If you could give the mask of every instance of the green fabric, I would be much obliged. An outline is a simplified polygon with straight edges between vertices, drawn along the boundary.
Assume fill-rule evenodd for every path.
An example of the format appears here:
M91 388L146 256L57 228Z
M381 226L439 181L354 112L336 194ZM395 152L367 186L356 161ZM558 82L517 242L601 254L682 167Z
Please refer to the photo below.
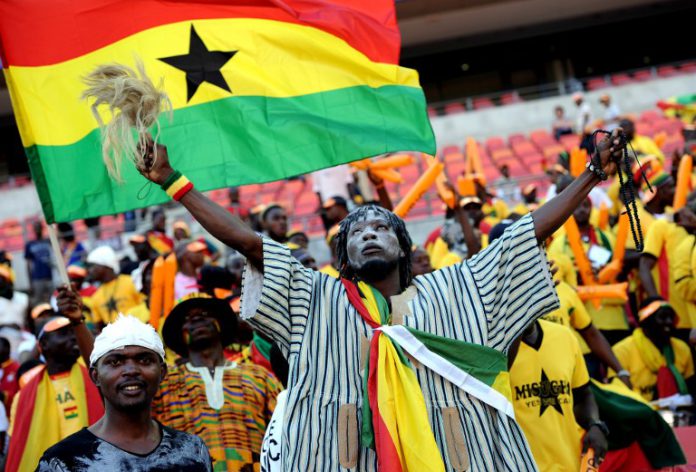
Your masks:
M272 344L273 343L262 338L255 330L253 334L252 342L255 346L262 356L270 362L271 357L270 355Z
M646 457L654 468L661 468L686 463L686 459L681 447L670 426L647 404L626 396L604 389L593 380L590 385L599 409L600 418L607 423L610 433L608 438L609 450L623 449L637 441Z
M434 137L425 109L425 99L421 89L402 86L385 86L377 88L357 86L332 91L287 98L237 96L175 110L171 124L166 118L161 119L160 142L166 145L173 166L184 174L200 190L268 182L393 151L419 151L434 154L436 150ZM160 187L149 184L129 162L122 166L124 184L114 183L108 176L101 157L100 131L96 129L80 140L67 146L32 146L25 149L47 222L65 221L116 213L162 203L170 199Z
M685 395L689 393L687 385L685 380L674 364L675 358L674 351L670 343L664 347L663 351L663 355L666 361L666 365L672 374L675 380L678 390L680 394Z
M489 386L492 386L498 375L502 372L507 371L507 358L502 352L485 346L447 338L421 331L407 326L409 332L425 345L428 349Z

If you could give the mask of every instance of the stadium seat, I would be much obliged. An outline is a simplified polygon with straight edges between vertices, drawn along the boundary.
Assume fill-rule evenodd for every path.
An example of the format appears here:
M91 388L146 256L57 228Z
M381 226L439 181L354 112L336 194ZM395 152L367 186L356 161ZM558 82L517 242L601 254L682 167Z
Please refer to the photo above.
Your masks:
M437 111L434 107L428 106L427 109L428 116L432 118L432 117L436 117L438 116L438 112Z
M515 157L511 150L507 148L503 148L494 151L490 153L493 163L498 166L502 165L503 161L507 162L508 161L516 161Z
M633 81L629 75L624 73L618 73L620 74L615 74L611 76L611 83L616 86L619 86L627 84L633 82Z
M633 79L637 81L646 81L651 80L653 79L653 75L652 71L648 69L643 69L645 70L640 70L633 73Z
M546 160L551 160L555 161L559 154L567 150L561 145L557 144L552 144L542 148L542 154L548 159Z
M655 110L646 110L640 114L639 121L648 122L653 122L655 121L663 118L663 116L662 112Z
M553 137L547 130L543 129L539 129L531 132L530 135L530 140L539 147L542 148L552 144L557 144L556 140Z
M474 110L478 110L491 108L495 107L495 105L491 99L486 97L480 97L482 98L477 98L473 99L473 106Z
M569 152L580 145L580 136L573 134L565 135L560 137L560 142L567 152Z
M601 77L598 77L594 78L588 79L586 85L588 90L592 91L604 88L609 87L609 85L605 79Z
M510 93L506 93L501 96L500 101L501 105L507 105L524 102L520 96L519 96L518 92L515 91Z
M520 141L513 144L512 147L514 154L520 158L524 158L532 155L539 154L541 157L537 148L529 141Z
M499 137L491 137L486 140L485 146L489 154L492 156L493 152L497 150L506 148L507 147L503 138Z
M696 62L686 62L688 63L683 63L679 68L680 71L686 73L696 73Z
M450 145L442 148L441 154L445 162L450 162L464 159L463 156L462 149L458 146L454 145Z
M673 66L668 65L666 66L661 66L657 68L657 75L660 77L666 78L668 77L672 77L679 74L679 71Z
M450 114L466 112L466 108L462 103L456 102L445 105L444 109L444 113L447 115Z
M512 146L517 143L527 141L527 137L523 134L519 133L515 133L517 134L512 134L508 136L508 142L510 146Z

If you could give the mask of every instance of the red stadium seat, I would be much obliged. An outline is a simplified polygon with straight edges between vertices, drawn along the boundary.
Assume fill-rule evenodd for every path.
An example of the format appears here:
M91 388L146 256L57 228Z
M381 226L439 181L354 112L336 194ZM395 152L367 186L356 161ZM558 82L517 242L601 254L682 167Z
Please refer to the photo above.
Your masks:
M476 110L486 109L495 107L495 105L491 99L489 98L484 97L480 98L477 98L473 99L473 108Z
M683 63L679 68L680 71L687 73L696 73L696 62L689 62L687 63Z
M428 106L427 109L428 116L432 118L432 117L436 117L438 116L438 112L437 111L434 107Z
M450 114L466 112L466 108L462 103L456 102L455 103L451 103L446 105L445 104L444 111L446 115Z
M485 144L486 150L487 148L488 153L492 155L493 151L506 148L507 147L503 138L499 137L491 137L486 140Z
M653 78L653 74L651 70L647 69L643 70L640 70L633 73L633 79L637 81L645 81L652 80Z
M519 96L518 92L514 91L515 92L507 93L503 94L500 99L501 105L507 105L512 104L519 103L523 102L522 98Z
M542 148L542 153L547 159L551 159L555 161L555 159L558 155L566 150L564 147L558 144L551 144L553 145L546 146Z
M449 162L463 159L463 155L462 150L459 146L454 145L450 145L442 148L441 154L446 162Z
M624 73L620 73L611 76L611 83L616 86L620 86L623 85L633 82L633 81L629 75Z
M580 145L580 136L573 134L565 135L560 137L560 141L563 147L569 152Z
M523 158L530 155L539 154L538 150L531 142L527 141L521 141L511 145L514 152L518 157Z
M539 147L543 148L548 145L557 144L556 140L551 135L548 131L544 129L536 130L530 133L530 140Z
M503 161L516 161L516 160L511 150L507 148L502 148L504 149L499 149L491 152L491 157L493 161L496 165L500 166Z
M609 85L605 79L601 77L597 77L597 78L588 79L586 84L588 90L592 91L604 88L609 87Z
M657 75L664 78L671 77L676 76L674 75L679 75L679 71L673 66L668 65L666 66L661 66L657 68Z
M639 121L648 122L653 122L655 121L663 118L663 115L661 111L655 110L646 110L640 114Z
M508 142L511 146L515 144L520 142L527 141L527 137L523 134L519 133L515 133L508 136Z

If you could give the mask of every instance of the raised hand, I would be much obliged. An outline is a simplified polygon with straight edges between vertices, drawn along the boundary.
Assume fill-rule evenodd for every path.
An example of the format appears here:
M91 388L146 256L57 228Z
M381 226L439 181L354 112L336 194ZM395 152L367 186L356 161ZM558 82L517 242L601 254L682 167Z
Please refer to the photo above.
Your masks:
M169 160L166 146L159 144L156 145L156 153L154 141L150 138L147 142L144 148L139 148L142 158L142 164L137 166L138 171L149 180L161 186L173 172Z
M57 303L60 314L66 317L74 324L78 324L82 322L83 318L83 304L81 299L78 294L73 291L66 285L62 285L58 289Z

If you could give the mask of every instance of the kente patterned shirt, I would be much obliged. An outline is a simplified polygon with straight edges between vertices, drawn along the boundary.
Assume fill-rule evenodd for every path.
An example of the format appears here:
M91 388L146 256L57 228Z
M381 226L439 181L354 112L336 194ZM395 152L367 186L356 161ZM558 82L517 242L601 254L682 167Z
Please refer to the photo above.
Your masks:
M169 366L167 376L162 383L153 403L153 414L164 425L199 436L209 449L215 471L244 471L258 470L263 436L274 409L277 395L281 389L279 382L272 374L262 367L252 364L239 365L229 361L225 366L217 367L212 376L207 367L195 367L190 364Z

